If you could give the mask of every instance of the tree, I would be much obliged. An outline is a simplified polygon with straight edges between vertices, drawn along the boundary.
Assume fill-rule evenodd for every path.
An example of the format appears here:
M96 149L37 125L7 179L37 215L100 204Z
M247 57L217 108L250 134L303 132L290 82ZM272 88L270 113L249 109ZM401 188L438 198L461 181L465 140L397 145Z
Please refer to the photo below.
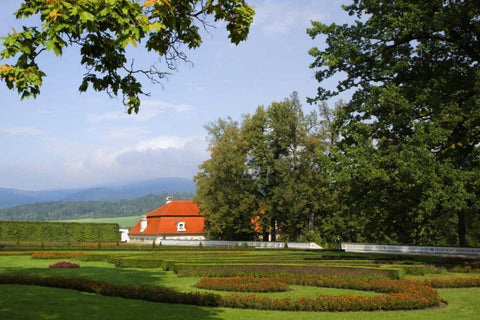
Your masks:
M79 92L85 92L90 86L97 91L105 91L110 95L122 95L124 103L128 108L128 113L138 112L140 104L139 95L148 95L142 88L142 84L137 78L142 75L154 82L158 82L167 75L169 71L162 71L153 66L148 70L135 68L134 61L127 61L126 47L130 44L136 47L144 40L144 48L157 54L164 59L167 69L174 69L178 60L186 60L188 56L182 51L185 46L190 49L199 47L202 41L199 31L200 27L209 27L209 16L215 21L225 21L231 42L237 44L246 39L253 19L254 11L244 0L149 0L143 1L135 0L24 0L15 14L18 20L36 16L40 18L41 26L24 27L19 31L15 30L3 39L3 49L0 53L0 59L14 60L11 64L0 65L0 78L11 90L16 89L21 98L36 97L40 92L42 80L45 75L37 63L37 57L48 50L58 56L62 55L64 48L68 46L76 46L80 47L81 61L87 71L79 88Z
M326 208L330 198L328 196L329 178L322 163L327 157L322 137L323 132L315 112L304 115L298 96L295 92L291 97L280 102L274 102L267 108L259 106L254 114L245 116L240 125L232 120L220 120L208 127L211 157L200 166L200 171L195 178L197 183L197 190L195 198L206 217L206 225L211 237L226 239L234 239L240 237L253 237L255 230L261 232L264 241L277 241L277 230L286 239L296 239L306 230L313 232L315 228L315 216L327 216Z
M310 101L321 101L348 90L353 92L352 99L343 107L337 123L342 140L339 145L343 188L349 191L352 208L364 222L363 236L371 240L421 244L457 244L480 243L479 233L468 229L469 225L477 225L480 217L475 208L479 207L480 147L480 4L476 1L414 1L410 0L390 1L355 0L344 8L350 15L358 18L352 25L323 24L316 21L308 32L313 38L326 34L327 47L322 50L314 47L309 53L315 58L311 66L316 69L316 77L319 82L338 76L342 77L334 91L319 87L317 96ZM452 230L457 234L452 240Z
M199 205L201 211L205 216L205 227L210 238L215 239L240 240L250 240L254 238L255 232L253 221L254 217L258 215L258 208L252 188L253 184L246 163L246 148L237 123L230 120L221 120L206 126L209 136L209 149L211 153L211 157L199 166L199 171L194 178L196 185L196 193L194 199Z

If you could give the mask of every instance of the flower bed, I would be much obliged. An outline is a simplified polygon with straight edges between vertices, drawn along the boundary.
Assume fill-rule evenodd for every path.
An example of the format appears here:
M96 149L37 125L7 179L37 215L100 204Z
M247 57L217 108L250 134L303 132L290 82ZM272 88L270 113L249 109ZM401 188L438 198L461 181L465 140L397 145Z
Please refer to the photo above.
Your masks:
M30 256L34 259L73 259L87 254L88 253L82 252L46 252L42 251L40 252L35 252Z
M173 303L186 304L205 306L218 306L220 301L220 296L215 294L192 292L186 293L167 288L155 286L144 286L136 287L129 285L117 285L101 281L89 279L82 277L78 278L50 277L44 277L24 275L6 275L4 274L0 276L0 284L33 285L66 289L70 289L109 296L143 300L147 301Z
M434 288L459 288L476 287L480 287L480 277L463 277L465 278L443 279L438 279L436 278L425 280L421 283L430 286Z
M207 266L191 266L173 269L179 276L198 277L221 277L244 276L266 277L285 276L310 275L316 275L316 277L332 277L351 278L374 279L381 279L398 278L397 270L380 269L376 268L348 267L309 266L287 266L265 265L229 265L223 266L219 265Z
M237 293L222 297L221 305L226 307L250 309L267 310L302 311L363 311L386 310L399 310L422 309L435 306L440 303L440 297L437 291L430 287L422 284L404 280L389 280L383 281L373 280L362 283L359 281L354 281L344 288L353 289L359 289L366 288L369 290L380 292L387 292L383 295L370 297L346 295L342 296L319 295L313 298L308 297L296 298L272 298L253 294L243 295ZM336 285L332 287L340 287Z
M63 261L61 262L59 262L49 265L49 268L78 268L81 266L78 264L73 263L69 262Z
M214 278L210 277L203 277L194 287L212 290L243 292L284 292L289 290L288 283L283 279L278 277L258 278L250 276L241 276L237 277L218 277Z

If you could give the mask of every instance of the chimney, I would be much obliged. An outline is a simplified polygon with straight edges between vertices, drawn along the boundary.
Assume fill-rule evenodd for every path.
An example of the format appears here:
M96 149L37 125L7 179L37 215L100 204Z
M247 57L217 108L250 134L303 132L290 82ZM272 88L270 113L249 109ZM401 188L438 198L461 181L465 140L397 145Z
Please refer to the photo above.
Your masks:
M140 232L144 232L144 231L147 227L147 218L145 214L141 216L140 227Z
M167 196L166 198L166 202L165 203L167 204L173 201L173 196Z

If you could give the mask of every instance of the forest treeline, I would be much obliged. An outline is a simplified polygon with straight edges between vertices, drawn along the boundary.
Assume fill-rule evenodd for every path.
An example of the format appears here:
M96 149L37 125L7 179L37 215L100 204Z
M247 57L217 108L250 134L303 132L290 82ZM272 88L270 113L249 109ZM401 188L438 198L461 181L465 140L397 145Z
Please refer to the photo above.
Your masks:
M153 195L153 194L133 199L114 201L60 201L30 204L0 209L0 220L23 221L53 221L88 218L100 218L117 217L141 215L153 210L164 204L167 196L171 195L178 200L190 200L194 195L187 193L165 193L163 194Z
M356 22L349 24L326 24L314 21L307 33L320 44L309 51L313 61L311 67L319 84L317 95L306 100L319 108L305 115L296 93L282 101L259 107L254 114L245 115L241 121L221 119L206 126L209 139L210 158L204 162L195 178L197 186L195 198L207 218L206 226L211 237L225 239L248 239L260 236L264 239L278 240L315 239L324 244L337 244L342 241L426 245L480 246L480 6L478 1L370 1L358 0L342 6ZM339 95L349 98L330 110L326 103Z

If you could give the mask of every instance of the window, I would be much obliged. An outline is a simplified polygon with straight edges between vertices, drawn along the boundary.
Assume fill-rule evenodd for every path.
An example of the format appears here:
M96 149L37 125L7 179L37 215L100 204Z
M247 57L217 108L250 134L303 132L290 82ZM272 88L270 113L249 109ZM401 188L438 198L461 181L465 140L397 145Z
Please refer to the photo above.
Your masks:
M185 232L186 230L185 226L185 222L177 222L177 231L180 232Z

